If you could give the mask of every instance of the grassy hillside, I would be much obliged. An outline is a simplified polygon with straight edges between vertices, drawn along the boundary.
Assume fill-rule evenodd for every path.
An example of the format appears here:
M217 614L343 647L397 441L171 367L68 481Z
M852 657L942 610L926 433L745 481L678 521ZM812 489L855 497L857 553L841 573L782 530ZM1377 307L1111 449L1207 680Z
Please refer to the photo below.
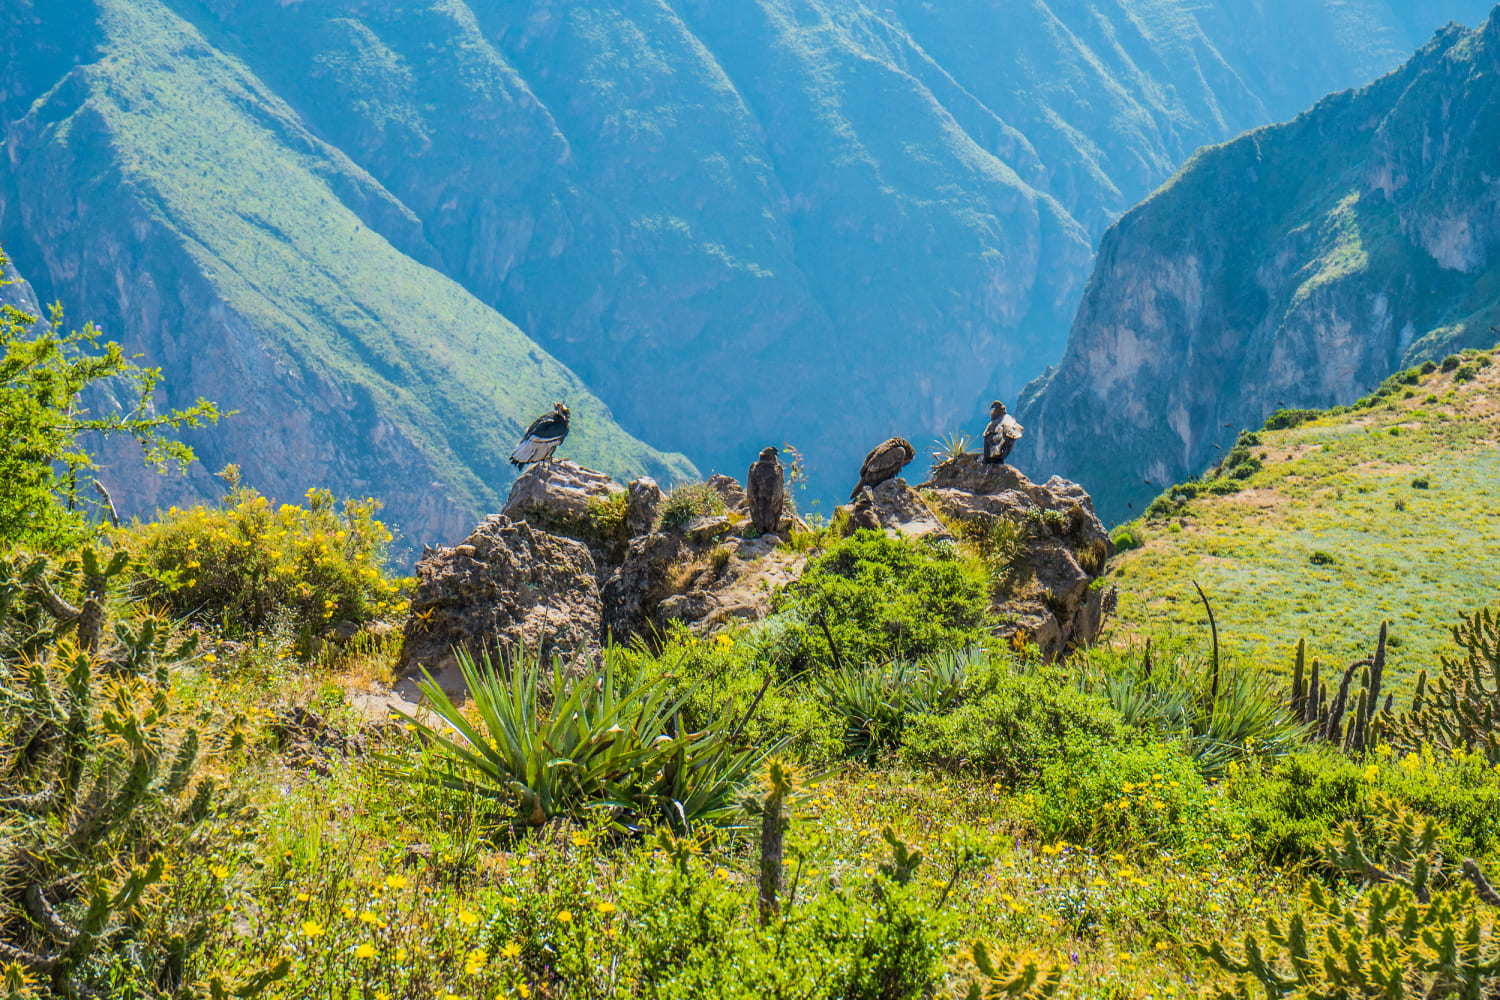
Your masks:
M1261 430L1245 453L1264 465L1241 480L1230 470L1169 490L1141 517L1118 531L1142 543L1116 560L1108 576L1122 591L1117 634L1148 634L1165 629L1206 633L1206 617L1191 585L1196 579L1211 597L1225 649L1274 671L1289 672L1297 639L1307 637L1309 653L1342 664L1369 654L1382 618L1391 622L1393 668L1406 681L1448 649L1447 625L1494 600L1500 585L1500 367L1477 351L1424 374L1418 369L1396 376L1362 405L1325 412L1286 430ZM1225 496L1211 493L1233 484L1242 488Z
M167 370L171 401L204 395L240 413L195 443L211 468L237 461L256 484L283 498L297 498L311 484L386 496L395 519L416 540L436 540L457 521L497 508L514 473L504 461L522 428L559 398L570 402L576 424L565 450L578 460L622 477L648 472L669 481L694 471L680 455L664 455L623 432L581 381L499 314L431 266L438 258L423 240L420 223L360 168L318 139L239 62L208 46L198 31L160 2L111 0L98 5L104 48L21 122L11 155L15 194L5 213L27 222L47 264L47 289ZM75 227L69 213L79 199L88 205L89 227Z

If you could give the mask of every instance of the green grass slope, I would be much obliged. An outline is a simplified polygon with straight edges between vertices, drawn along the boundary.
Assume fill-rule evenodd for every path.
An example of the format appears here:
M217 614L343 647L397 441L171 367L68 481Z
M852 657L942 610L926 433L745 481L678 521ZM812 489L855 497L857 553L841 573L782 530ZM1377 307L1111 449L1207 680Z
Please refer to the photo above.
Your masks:
M575 429L564 449L572 458L622 477L646 472L668 480L694 473L685 457L660 453L620 430L605 407L577 378L499 314L421 260L436 261L416 219L350 160L312 135L242 64L216 50L165 5L147 0L107 0L98 5L105 42L96 60L76 70L32 110L11 149L15 211L44 249L51 285L80 316L102 319L108 331L156 363L168 363L171 401L203 395L241 413L198 442L207 462L236 461L269 493L294 497L315 483L387 497L394 520L420 539L498 505L514 473L504 461L523 427L558 398L570 402ZM79 201L87 206L88 226L78 227L68 213ZM432 491L447 501L436 506L422 496Z
M1257 432L1245 469L1264 463L1242 481L1225 474L1173 488L1152 504L1146 516L1123 528L1142 545L1116 558L1107 577L1122 593L1116 634L1147 635L1164 631L1207 633L1207 618L1192 586L1196 580L1211 598L1225 650L1280 672L1289 672L1298 638L1306 637L1310 654L1341 665L1370 654L1381 620L1391 621L1393 673L1405 684L1448 649L1447 626L1465 614L1494 603L1500 586L1500 367L1476 352L1451 370L1397 375L1367 405L1329 411L1292 428ZM1213 495L1238 483L1238 492Z

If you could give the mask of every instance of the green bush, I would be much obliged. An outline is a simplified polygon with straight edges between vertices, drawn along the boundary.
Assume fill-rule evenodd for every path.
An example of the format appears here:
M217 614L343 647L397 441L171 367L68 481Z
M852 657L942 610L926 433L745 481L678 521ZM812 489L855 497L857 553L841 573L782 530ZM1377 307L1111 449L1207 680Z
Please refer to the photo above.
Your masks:
M637 914L632 943L638 949L639 975L630 995L652 998L714 997L735 1000L781 996L822 1000L914 1000L932 995L943 970L944 947L939 916L914 887L884 881L828 891L788 906L776 923L762 929L747 909L750 894L729 889L721 881L671 867L640 866L628 894L627 908Z
M1453 379L1454 383L1472 381L1478 374L1481 365L1471 362L1466 362L1458 367L1453 374Z
M726 507L722 497L704 481L678 484L668 492L663 502L660 517L661 530L668 530L685 525L698 517L724 514Z
M803 640L789 667L796 670L833 665L835 658L815 617L821 614L846 665L903 657L916 659L941 650L972 646L982 638L989 573L983 562L904 538L892 539L880 531L862 530L830 547L825 555L810 562L802 579L789 587L776 604L776 611L795 611L803 620Z
M1111 540L1114 545L1116 554L1127 552L1141 547L1145 541L1144 533L1139 527L1125 526L1120 526L1111 534Z
M1264 426L1265 430L1276 430L1291 429L1322 415L1322 411L1315 409L1290 409L1282 408L1273 412L1266 420Z
M606 653L623 679L632 684L650 683L656 678L668 677L687 691L681 710L681 724L691 731L707 729L726 712L740 716L759 698L757 709L745 724L740 738L750 746L783 745L783 753L806 763L828 763L844 757L843 724L820 700L808 696L800 686L777 683L762 691L767 674L775 672L776 657L789 657L801 638L800 626L773 617L741 631L721 632L709 640L698 638L679 625L669 632L659 651L653 652L643 644L611 647Z
M134 553L145 597L165 604L173 613L215 625L233 637L267 630L279 614L290 614L303 645L334 621L364 622L405 612L404 582L387 576L383 564L391 533L374 517L380 505L374 500L336 502L329 491L309 489L306 506L274 505L251 488L236 485L221 507L172 508L153 522L133 524L122 533L121 544Z
M1009 674L995 681L993 689L949 714L929 713L916 715L909 721L904 737L903 757L908 764L997 777L1012 787L1035 778L1043 768L1064 757L1086 755L1102 744L1130 742L1130 730L1104 698L1084 693L1060 676L1043 674Z
M1500 777L1477 756L1461 761L1438 761L1430 755L1415 754L1399 760L1378 753L1364 763L1332 750L1308 750L1288 756L1264 773L1257 768L1241 772L1227 784L1231 795L1243 805L1252 842L1258 854L1275 863L1316 862L1323 856L1321 846L1340 823L1354 822L1368 828L1374 817L1371 808L1373 796L1383 793L1440 822L1444 832L1444 846L1453 854L1486 858L1500 853L1500 830L1493 819L1500 810Z
M1163 850L1220 853L1228 827L1214 795L1210 794L1197 770L1178 743L1155 743L1137 746L1102 745L1093 753L1081 756L1065 756L1044 767L1034 808L1034 822L1046 841L1062 840L1106 850L1152 847Z

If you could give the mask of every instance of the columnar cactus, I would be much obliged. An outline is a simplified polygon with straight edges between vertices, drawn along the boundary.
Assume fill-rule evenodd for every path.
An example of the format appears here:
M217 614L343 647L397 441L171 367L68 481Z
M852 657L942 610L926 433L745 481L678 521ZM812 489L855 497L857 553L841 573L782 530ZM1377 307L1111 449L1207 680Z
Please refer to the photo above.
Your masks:
M1290 703L1293 715L1309 727L1314 740L1338 745L1353 755L1375 747L1382 739L1391 704L1389 695L1383 707L1380 701L1387 650L1388 623L1382 622L1374 656L1353 663L1344 671L1337 689L1330 701L1327 684L1320 679L1321 664L1317 658L1313 659L1309 678L1305 666L1305 640L1299 641L1294 665ZM1352 688L1357 672L1359 679L1358 690ZM1353 711L1346 728L1345 716Z
M1391 743L1402 749L1417 750L1425 746L1483 754L1492 765L1500 764L1500 614L1487 608L1467 618L1451 629L1454 641L1463 651L1462 658L1441 657L1441 674L1431 679L1424 669L1419 675L1412 708L1390 726Z

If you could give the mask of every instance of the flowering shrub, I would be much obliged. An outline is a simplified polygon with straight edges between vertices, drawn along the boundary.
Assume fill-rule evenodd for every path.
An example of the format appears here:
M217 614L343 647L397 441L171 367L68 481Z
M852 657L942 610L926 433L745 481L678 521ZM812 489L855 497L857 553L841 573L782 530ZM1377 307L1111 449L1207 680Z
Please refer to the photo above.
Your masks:
M237 484L220 507L172 508L152 523L132 525L123 544L134 551L147 597L162 601L176 614L204 619L234 636L265 630L279 614L289 615L303 644L333 621L365 622L380 616L405 612L404 581L388 577L381 564L392 534L375 517L380 502L371 499L336 502L329 490L311 489L306 493L306 506L274 505L257 491Z
M1217 796L1210 796L1193 764L1176 743L1161 743L1137 747L1102 746L1096 753L1077 759L1065 758L1045 768L1034 821L1045 840L1062 839L1106 849L1152 846L1169 850L1220 846L1224 830L1217 830Z

